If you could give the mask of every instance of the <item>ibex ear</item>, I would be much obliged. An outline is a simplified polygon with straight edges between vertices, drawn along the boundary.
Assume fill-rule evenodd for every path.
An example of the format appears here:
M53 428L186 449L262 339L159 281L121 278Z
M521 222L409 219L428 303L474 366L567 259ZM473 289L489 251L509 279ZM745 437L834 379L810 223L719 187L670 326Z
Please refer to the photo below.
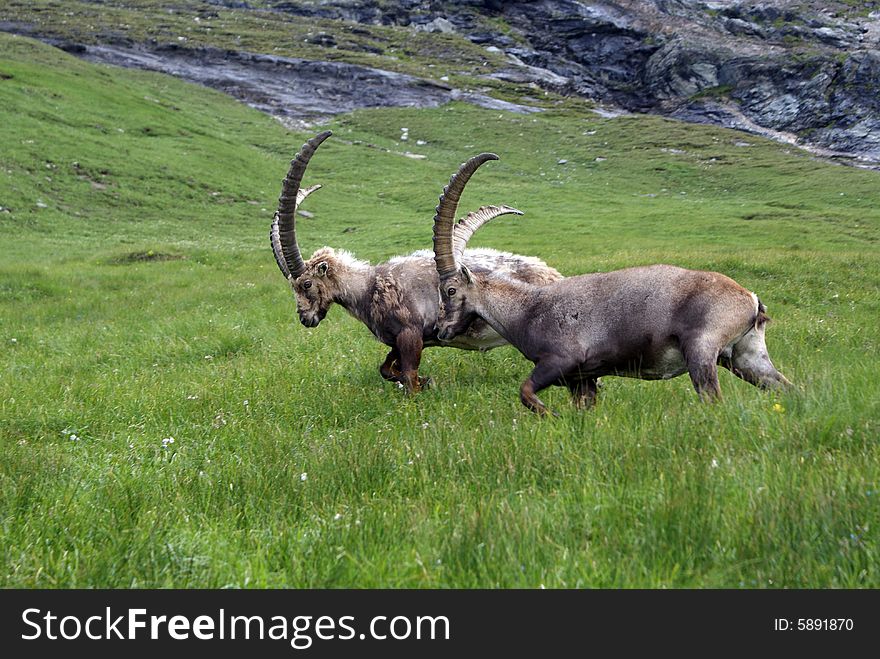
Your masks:
M464 265L460 266L460 271L464 277L468 284L473 284L474 280L472 274L468 268Z
M325 276L327 272L329 267L328 262L324 261L319 263L316 269L316 274L321 277Z

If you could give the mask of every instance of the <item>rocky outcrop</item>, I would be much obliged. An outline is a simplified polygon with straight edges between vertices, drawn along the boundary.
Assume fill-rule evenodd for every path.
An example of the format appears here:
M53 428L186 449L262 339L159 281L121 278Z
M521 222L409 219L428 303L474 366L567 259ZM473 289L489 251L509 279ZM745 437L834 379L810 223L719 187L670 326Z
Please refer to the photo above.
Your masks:
M819 53L802 60L783 57L739 56L716 49L693 49L675 42L664 49L663 59L657 58L651 61L650 85L656 94L658 110L682 119L719 124L718 108L725 105L736 114L741 113L759 126L796 135L801 142L867 162L880 163L880 50L857 50L845 55L844 60ZM736 127L736 123L721 119L720 123Z
M869 0L859 3L780 0L776 2L672 0L628 0L581 2L572 0L468 0L384 2L377 0L325 0L274 4L278 10L378 24L453 29L475 43L506 53L511 66L490 76L503 80L532 83L553 91L584 96L633 111L654 112L691 121L724 125L777 135L827 153L846 155L866 163L880 163L880 67L880 1ZM497 29L499 18L512 30Z
M405 31L454 34L507 59L500 67L496 56L487 77L593 99L628 111L651 112L686 120L749 130L870 165L880 166L880 0L777 0L773 2L739 0L265 0L254 8L244 0L208 0L213 5L257 12L274 11L316 19L354 23L403 27ZM136 44L112 33L95 35L101 47L88 47L91 57L170 72L225 90L275 114L318 115L377 105L435 105L455 97L496 107L504 103L479 94L448 89L438 83L343 63L296 61L244 53L202 52L198 49L164 50L157 44ZM328 23L303 39L318 52L334 48L341 37ZM20 31L39 27L0 23L0 29ZM375 54L385 54L379 46L368 42L358 47ZM319 90L317 94L302 94L300 85ZM343 60L352 53L339 50L333 59Z
M338 62L319 61L209 48L194 48L163 44L126 47L55 43L86 60L165 73L223 91L282 120L285 124L296 127L310 124L324 117L368 107L435 107L453 100L460 100L491 109L523 113L536 111L535 109L495 99L482 94L462 92L442 83L378 69Z
M531 49L506 49L528 65L536 65L568 78L573 92L616 103L630 110L656 112L683 119L749 129L767 129L768 134L788 134L798 143L873 164L880 163L880 41L877 30L880 15L863 16L853 21L808 8L809 3L709 3L655 0L651 2L579 2L544 0L533 3L517 2L505 3L501 13L528 41Z

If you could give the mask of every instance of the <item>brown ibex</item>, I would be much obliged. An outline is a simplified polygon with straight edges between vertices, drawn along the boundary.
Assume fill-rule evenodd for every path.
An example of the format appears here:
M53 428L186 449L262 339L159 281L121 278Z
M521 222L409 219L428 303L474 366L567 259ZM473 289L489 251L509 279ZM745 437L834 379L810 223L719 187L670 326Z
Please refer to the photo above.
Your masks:
M521 403L539 415L550 411L535 395L550 385L567 386L577 406L591 406L595 401L599 376L616 375L647 379L668 379L688 372L697 392L703 400L721 397L716 367L719 363L755 386L780 389L791 384L771 363L765 343L766 309L756 296L725 275L715 272L689 270L669 265L655 265L570 277L539 288L513 279L501 271L473 271L461 257L467 242L456 238L455 210L463 187L477 168L496 155L484 153L471 159L455 174L440 200L434 220L434 247L436 267L440 283L441 309L437 335L440 340L452 340L474 322L482 318L536 366L520 388Z
M439 309L438 280L432 252L424 250L374 266L355 258L347 252L326 247L317 250L307 262L303 260L297 241L295 218L299 204L320 186L301 188L300 184L310 159L319 145L332 134L328 130L307 141L291 163L287 176L283 181L278 210L271 226L270 239L277 264L294 291L300 320L307 327L315 327L323 320L333 302L339 304L368 327L377 339L391 348L379 370L384 379L399 382L409 393L418 392L427 381L417 374L423 348L440 345L472 350L488 350L507 343L481 319L462 330L457 338L445 343L438 342L436 327ZM537 259L488 249L464 250L460 257L472 272L505 272L513 279L538 285L561 279L559 272ZM455 240L463 244L484 223L501 214L522 214L509 206L485 206L465 217L455 235Z

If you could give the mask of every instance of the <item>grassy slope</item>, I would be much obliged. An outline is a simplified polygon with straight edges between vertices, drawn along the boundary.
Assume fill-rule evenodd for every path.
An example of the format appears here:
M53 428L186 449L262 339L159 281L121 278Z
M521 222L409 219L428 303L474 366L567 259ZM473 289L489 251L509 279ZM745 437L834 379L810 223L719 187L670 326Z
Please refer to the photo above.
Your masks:
M686 378L658 384L608 378L597 410L578 414L558 389L545 398L563 417L541 422L521 408L515 392L529 365L510 347L482 355L446 350L427 351L423 366L439 386L411 401L379 379L375 369L385 352L360 325L336 308L320 328L309 332L294 322L294 306L269 252L265 234L286 161L304 138L218 94L155 75L91 66L25 39L0 36L0 207L0 274L0 553L6 586L877 586L879 385L871 362L880 341L877 174L821 164L798 152L740 134L641 117L610 120L572 113L523 118L454 105L430 111L382 110L342 116L310 167L308 181L326 184L308 203L316 218L299 222L305 251L329 242L373 261L428 245L436 195L459 161L481 150L497 150L503 161L488 164L471 183L463 205L498 202L519 205L527 217L500 220L480 232L473 242L540 255L568 274L657 261L722 270L761 295L775 320L767 338L776 364L800 386L795 394L769 397L723 372L724 404L700 406ZM151 250L181 259L139 262L128 255ZM429 158L417 162L392 152L417 148ZM409 127L410 143L397 143L402 126Z

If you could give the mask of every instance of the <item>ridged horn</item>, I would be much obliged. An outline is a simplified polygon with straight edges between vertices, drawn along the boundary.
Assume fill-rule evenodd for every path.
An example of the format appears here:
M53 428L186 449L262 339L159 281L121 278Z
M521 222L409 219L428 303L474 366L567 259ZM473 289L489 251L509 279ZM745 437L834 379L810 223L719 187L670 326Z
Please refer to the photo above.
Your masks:
M499 160L498 156L492 153L483 153L473 157L461 165L458 170L451 178L440 197L434 218L433 233L433 241L436 267L441 280L455 273L458 269L458 264L454 249L454 237L455 215L460 197L466 184L475 171L483 164L490 160Z
M317 185L302 189L300 187L301 181L310 159L316 150L333 132L325 131L308 140L292 160L287 175L283 181L279 204L270 229L270 241L276 262L284 276L289 279L298 277L306 269L296 238L295 216L299 204L310 194L322 186Z
M453 252L455 259L459 262L470 238L483 225L496 217L507 214L523 215L522 211L512 207L504 205L499 206L493 205L488 205L470 213L455 224L453 230Z

